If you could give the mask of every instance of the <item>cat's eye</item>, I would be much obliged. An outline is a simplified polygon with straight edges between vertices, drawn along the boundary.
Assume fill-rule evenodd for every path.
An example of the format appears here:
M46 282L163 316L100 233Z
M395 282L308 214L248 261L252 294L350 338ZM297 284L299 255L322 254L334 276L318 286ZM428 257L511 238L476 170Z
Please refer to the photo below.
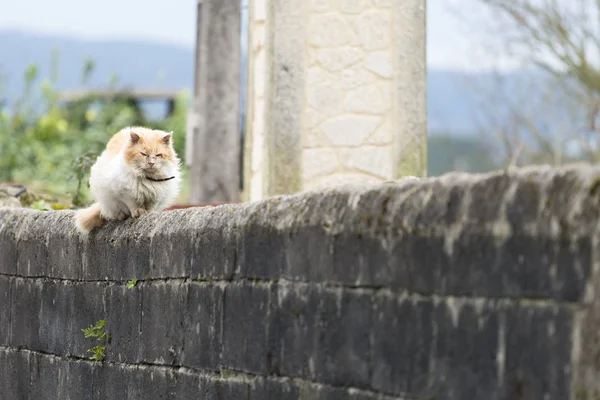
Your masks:
M143 152L139 153L143 156L147 156L147 154Z
M156 157L162 158L162 154L156 154Z

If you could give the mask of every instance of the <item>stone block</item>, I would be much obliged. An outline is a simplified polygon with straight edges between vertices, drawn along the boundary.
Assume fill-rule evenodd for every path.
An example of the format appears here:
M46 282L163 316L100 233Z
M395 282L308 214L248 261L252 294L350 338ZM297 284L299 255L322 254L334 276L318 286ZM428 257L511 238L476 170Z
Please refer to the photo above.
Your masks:
M388 147L379 147L364 146L357 148L340 150L339 157L342 165L347 169L354 170L376 176L382 179L390 179L392 176L393 165L392 150Z
M28 397L32 399L63 398L68 392L68 372L66 368L66 362L54 357L45 355L38 353L32 353L30 356L30 383Z
M16 238L18 234L17 229L18 231L19 223L6 212L0 212L0 250L0 273L4 274L15 275L17 274L17 242Z
M105 285L96 283L78 283L65 286L70 312L67 318L67 322L65 332L65 339L69 344L69 354L78 357L91 358L92 353L88 351L99 343L95 338L85 338L82 329L87 328L91 325L95 325L100 320L106 320L107 316L105 305Z
M530 307L517 305L510 307L506 310L505 330L505 349L503 370L504 374L504 388L506 396L511 397L521 396L523 398L541 398L553 400L566 399L579 399L576 394L571 392L571 383L574 376L571 368L566 368L572 361L572 349L570 345L573 333L578 334L575 323L573 310L566 307L553 306L549 307ZM581 348L584 352L592 349Z
M188 285L178 283L155 282L148 284L144 284L141 288L142 293L140 343L140 353L139 360L145 362L172 365L181 365L181 361L184 339L184 315L186 308Z
M15 281L14 279L10 279L6 276L0 275L0 346L8 347L10 343L10 335L12 322L11 319L13 310L12 309L12 292Z
M43 317L40 313L41 309L42 293L42 285L37 281L17 279L11 286L11 301L12 307L11 320L11 337L10 341L11 347L30 349L40 349L41 343L38 333L40 325L40 321Z
M101 280L105 279L118 280L127 280L135 278L139 279L151 276L150 239L146 231L137 231L130 226L135 222L128 220L108 223L99 230L92 231L82 242L83 252L83 270L82 277L86 280ZM149 215L143 218L155 218Z
M226 285L225 292L223 323L223 343L222 364L225 368L257 374L261 374L270 369L267 345L267 327L271 294L271 285L254 284L249 281Z
M381 114L390 109L392 105L390 102L386 102L382 94L377 85L373 84L356 88L348 91L345 97L344 104L344 111L352 113Z
M323 291L317 314L317 326L313 332L315 336L314 371L314 379L321 382L339 386L347 385L357 387L365 387L369 385L369 369L370 347L369 335L372 315L370 296L364 293L341 289Z
M391 46L392 42L391 15L388 11L382 10L368 10L359 15L355 23L356 30L362 46L367 51L386 49Z
M278 230L270 224L264 224L253 221L252 215L245 224L236 228L239 233L237 269L236 274L243 278L264 279L277 279L281 274L285 258L284 247L284 238Z
M193 282L188 285L188 291L184 321L184 341L181 359L181 364L189 367L215 371L219 369L222 350L223 289L217 285Z
M53 225L53 233L47 235L46 244L48 252L47 255L47 275L54 278L77 280L82 278L83 272L82 245L80 236L77 234L72 213L68 212L59 212L54 215L48 223Z
M43 277L48 275L48 249L46 241L48 234L45 224L35 223L36 219L30 217L26 228L20 229L17 239L17 266L16 271L18 275L26 277Z
M369 136L373 134L381 122L381 117L375 116L367 116L347 114L330 119L321 125L321 129L332 145L337 147L356 146L362 145ZM305 160L305 168L308 161L319 163L327 162L325 156L331 157L329 153L325 153L321 156L321 160L317 159ZM336 160L335 155L332 159ZM357 151L363 149L359 148Z
M142 320L142 291L141 282L140 284L128 289L126 285L111 285L106 288L105 293L107 306L106 329L110 336L110 344L107 348L106 356L109 361L132 364L140 361L141 347L140 334L142 330L141 322Z
M38 343L37 347L28 347L29 349L41 351L45 353L56 354L61 355L68 354L70 347L70 339L67 335L72 305L70 301L69 290L66 283L57 281L49 281L44 283L41 287L39 310L39 328L37 333Z
M7 399L24 399L29 398L31 392L30 383L30 374L31 374L29 353L20 351L0 349L0 382L0 388L2 388L2 396Z
M302 154L303 164L302 174L304 179L308 180L316 177L329 175L339 168L339 164L335 150L326 148L321 149L317 148L315 149L305 149Z
M249 399L252 400L274 400L285 399L294 400L299 399L300 394L299 387L291 381L285 381L272 378L256 379L250 392Z
M277 285L276 303L272 304L271 317L269 323L269 352L272 356L272 371L277 375L309 379L315 376L316 346L316 341L318 337L318 314L322 291L310 285Z

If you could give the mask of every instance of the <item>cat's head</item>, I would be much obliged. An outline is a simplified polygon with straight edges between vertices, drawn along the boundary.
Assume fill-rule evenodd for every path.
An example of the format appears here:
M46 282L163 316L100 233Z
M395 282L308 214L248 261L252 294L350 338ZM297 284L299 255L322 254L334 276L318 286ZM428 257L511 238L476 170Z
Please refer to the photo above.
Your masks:
M159 173L163 170L177 163L177 157L172 144L172 132L166 132L158 130L153 130L145 128L131 128L129 131L129 139L124 154L127 164L139 171L150 174Z

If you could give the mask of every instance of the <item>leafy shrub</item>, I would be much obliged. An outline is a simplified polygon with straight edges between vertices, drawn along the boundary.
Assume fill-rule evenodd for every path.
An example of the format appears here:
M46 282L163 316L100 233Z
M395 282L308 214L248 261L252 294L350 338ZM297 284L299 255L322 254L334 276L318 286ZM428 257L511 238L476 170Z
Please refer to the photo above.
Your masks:
M179 154L182 158L185 153L185 117L188 98L184 92L177 98L173 115L164 120L148 122L138 108L126 100L117 98L100 102L92 97L65 104L61 102L55 88L56 72L51 73L51 78L38 83L38 69L33 65L25 70L24 79L25 83L23 92L17 101L9 107L0 102L0 181L15 181L26 185L31 189L53 195L76 206L82 206L89 202L87 195L87 178L89 169L112 135L125 126L148 124L159 129L174 131L182 139L173 141ZM89 61L84 64L81 82L85 86L94 68L93 62ZM118 80L114 79L108 84L114 86ZM55 56L53 72L57 70Z

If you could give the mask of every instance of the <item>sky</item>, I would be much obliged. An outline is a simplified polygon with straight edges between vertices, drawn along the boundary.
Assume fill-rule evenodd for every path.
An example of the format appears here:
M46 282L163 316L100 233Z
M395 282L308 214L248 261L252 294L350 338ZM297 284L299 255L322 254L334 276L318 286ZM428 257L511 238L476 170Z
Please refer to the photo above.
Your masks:
M81 0L24 0L14 1L5 0L0 15L0 29L16 30L44 34L57 34L89 39L139 39L177 44L190 47L194 45L195 25L195 8L196 0L104 0L97 2ZM508 69L513 67L509 58L491 57L484 44L483 35L485 27L491 18L470 0L428 0L427 59L428 67L463 71L484 70L492 68L501 69Z

